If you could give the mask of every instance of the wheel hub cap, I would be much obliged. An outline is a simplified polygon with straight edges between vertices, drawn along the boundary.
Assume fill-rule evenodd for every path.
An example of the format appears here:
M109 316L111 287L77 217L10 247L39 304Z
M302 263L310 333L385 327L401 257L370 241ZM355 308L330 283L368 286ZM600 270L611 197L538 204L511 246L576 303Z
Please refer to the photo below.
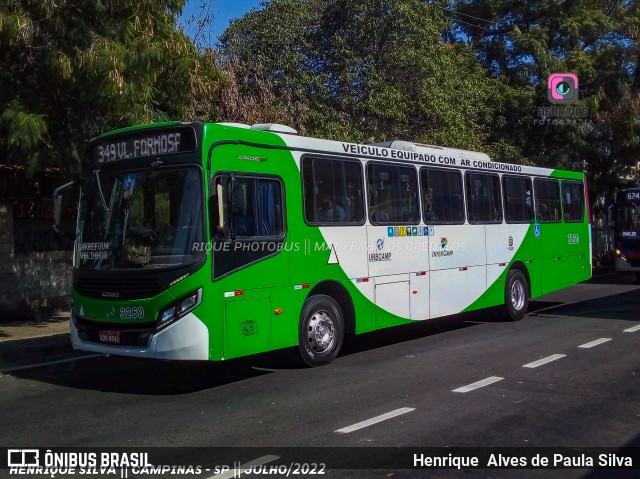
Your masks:
M335 341L335 325L333 319L324 311L320 311L313 315L309 322L308 333L308 339L311 349L317 352L322 352L332 347Z
M512 306L516 311L520 311L524 306L526 295L524 286L521 281L516 281L512 284L511 291L511 302Z

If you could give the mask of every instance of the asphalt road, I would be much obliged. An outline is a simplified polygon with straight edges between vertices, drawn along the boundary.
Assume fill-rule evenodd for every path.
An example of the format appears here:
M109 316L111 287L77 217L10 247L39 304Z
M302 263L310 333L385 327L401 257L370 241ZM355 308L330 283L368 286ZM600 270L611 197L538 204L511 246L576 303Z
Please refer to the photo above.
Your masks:
M0 447L149 447L162 446L274 448L377 447L502 447L525 448L640 447L640 286L631 277L610 275L535 300L523 321L508 323L491 320L492 313L463 315L424 322L418 325L350 338L340 356L331 365L310 370L289 363L290 350L216 364L150 361L66 352L0 365ZM417 471L388 469L339 471L335 477L638 477L638 471L586 469L544 471L520 470ZM261 449L238 452L245 464L258 458L267 463L274 457ZM358 451L344 448L345 454Z

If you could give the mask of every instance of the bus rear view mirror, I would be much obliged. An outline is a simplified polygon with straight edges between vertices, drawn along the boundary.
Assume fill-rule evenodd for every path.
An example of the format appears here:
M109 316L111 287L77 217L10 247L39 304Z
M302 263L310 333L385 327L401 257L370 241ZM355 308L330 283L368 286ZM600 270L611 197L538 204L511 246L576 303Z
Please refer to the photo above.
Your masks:
M225 239L231 239L231 231L229 217L229 201L231 186L231 176L226 174L214 177L213 189L213 193L210 199L209 207L210 223L213 227L212 236Z
M71 197L71 192L81 184L78 180L70 182L59 187L54 191L53 198L54 207L53 216L53 228L56 233L65 238L73 241L75 238L75 222L65 222L62 217L65 204L69 202L74 203L75 199Z

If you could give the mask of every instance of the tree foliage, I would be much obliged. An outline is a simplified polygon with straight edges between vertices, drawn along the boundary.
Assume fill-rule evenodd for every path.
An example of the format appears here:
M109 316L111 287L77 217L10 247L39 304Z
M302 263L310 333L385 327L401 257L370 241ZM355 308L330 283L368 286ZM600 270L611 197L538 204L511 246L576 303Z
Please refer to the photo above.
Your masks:
M585 167L601 189L614 182L640 160L640 45L638 41L640 22L640 2L619 0L566 0L562 2L543 0L520 2L513 0L458 0L450 9L462 41L469 41L492 76L513 87L529 87L535 89L535 105L523 104L517 115L536 118L535 107L552 106L547 100L547 78L552 73L574 73L579 77L580 99L577 105L589 108L589 121L563 124L534 125L533 121L492 132L494 137L509 138L519 145L527 156L540 165L578 169Z
M72 171L78 168L87 140L106 130L131 124L186 116L188 103L193 95L213 90L216 84L216 70L207 67L191 42L176 26L176 17L182 8L183 0L106 1L50 0L9 0L0 4L0 162L28 165L32 168L47 166L63 166Z
M363 142L380 141L399 138L464 148L485 149L514 161L520 160L519 150L506 142L491 144L487 143L492 123L501 120L502 97L509 102L513 94L512 88L488 77L468 45L443 42L443 34L451 26L440 9L420 0L400 0L393 2L382 0L359 2L351 0L272 0L233 23L222 37L222 52L249 67L246 87L250 89L253 76L252 67L272 83L278 97L286 97L306 106L305 115L297 117L295 126L302 131L310 131L317 135Z

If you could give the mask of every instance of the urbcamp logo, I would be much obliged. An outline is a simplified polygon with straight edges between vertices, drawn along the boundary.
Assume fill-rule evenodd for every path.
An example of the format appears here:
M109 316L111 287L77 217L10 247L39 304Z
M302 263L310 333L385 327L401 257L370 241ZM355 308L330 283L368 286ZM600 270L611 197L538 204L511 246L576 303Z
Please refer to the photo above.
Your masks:
M391 252L382 252L384 245L384 240L385 239L381 238L377 240L376 245L378 252L370 253L369 256L369 262L387 261L391 261Z
M511 251L514 249L514 241L512 236L509 236L508 241L508 250Z
M445 250L448 244L448 241L446 237L442 237L441 240L441 247Z
M578 98L578 79L576 75L568 73L554 73L549 76L548 81L547 97L550 102L556 104L569 104L577 102Z

